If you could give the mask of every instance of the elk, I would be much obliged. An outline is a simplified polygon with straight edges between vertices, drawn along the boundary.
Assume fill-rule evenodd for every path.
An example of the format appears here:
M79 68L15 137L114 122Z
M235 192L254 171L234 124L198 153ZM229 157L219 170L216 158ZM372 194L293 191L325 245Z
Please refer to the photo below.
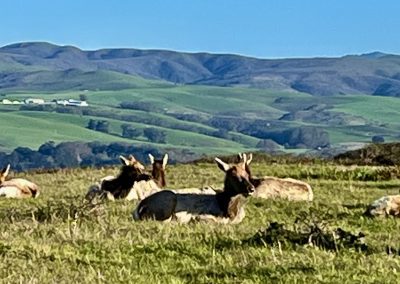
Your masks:
M111 193L115 199L123 199L128 196L135 182L141 181L143 180L147 181L152 178L148 175L143 173L145 168L139 161L134 158L134 156L130 155L128 160L122 156L120 156L120 159L123 164L120 173L116 178L112 179L106 179L102 181L101 186L101 190L106 191Z
M101 199L106 198L110 200L120 199L131 200L140 200L157 191L161 190L161 188L165 186L165 170L168 160L168 154L165 154L162 160L155 160L153 156L149 153L149 158L152 165L152 176L142 172L145 168L142 164L131 155L127 158L120 156L120 159L123 165L118 177L108 176L102 179L100 184L96 184L91 186L86 196L86 200L93 201L97 196Z
M371 203L367 208L364 214L365 215L371 217L376 217L393 216L400 217L400 195L388 195L380 198Z
M91 186L85 198L91 202L97 197L101 199L105 198L112 200L117 199L121 199L126 198L129 194L135 182L143 180L150 180L151 176L142 173L145 168L134 156L130 155L128 159L123 156L119 156L120 160L123 165L118 176L116 177L112 176L108 176L102 179L101 182Z
M153 155L149 154L148 154L152 167L152 177L157 184L160 188L164 188L166 186L165 175L165 171L168 160L168 154L165 154L162 160L158 159L156 160Z
M151 179L138 181L136 182L126 198L128 200L141 200L150 195L156 192L161 190L166 186L165 173L166 166L168 162L168 154L165 154L162 159L155 159L153 155L149 154L148 155L152 168Z
M253 197L263 198L267 199L274 198L280 198L287 199L291 201L313 201L313 192L311 186L307 183L295 179L289 178L280 178L269 176L265 176L261 178L257 178L252 176L250 168L250 164L252 160L252 155L250 152L248 160L246 158L246 154L239 153L239 160L246 160L246 170L250 177L250 181L255 187L255 191Z
M39 188L36 184L25 179L19 178L14 178L6 181L6 179L9 173L10 167L9 163L0 173L0 197L13 198L30 198L30 197L34 198L38 197L40 193Z
M225 173L224 186L223 190L213 194L180 193L167 190L160 191L153 194L144 199L138 204L133 213L134 220L154 219L160 221L168 221L173 219L181 223L186 223L192 220L197 221L201 220L210 221L227 224L228 223L235 224L241 222L245 215L244 209L245 197L249 196L254 190L254 186L250 182L248 173L246 171L246 159L242 162L232 165L227 164L218 158L214 158L218 166Z

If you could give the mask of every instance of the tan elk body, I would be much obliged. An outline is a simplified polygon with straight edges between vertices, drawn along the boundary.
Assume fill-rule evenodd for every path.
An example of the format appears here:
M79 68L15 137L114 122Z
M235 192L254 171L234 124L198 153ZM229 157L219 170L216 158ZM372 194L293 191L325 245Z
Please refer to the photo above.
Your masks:
M10 165L9 165L1 171L0 176L0 197L13 198L35 198L39 196L40 192L39 187L34 183L25 179L19 178L14 178L6 181L10 169Z
M365 214L369 216L375 217L379 217L392 216L400 217L400 195L388 195L380 198L374 201L368 206L366 211Z
M250 179L251 183L255 186L255 191L253 197L263 198L268 199L280 198L285 199L292 201L312 201L314 196L313 195L313 191L311 187L308 183L298 180L291 178L279 178L271 176L265 176L260 178L254 177L251 174L250 168L249 166L252 160L252 154L250 154L248 159L246 159L246 169L250 175ZM247 156L245 154L239 154L239 158L242 159Z

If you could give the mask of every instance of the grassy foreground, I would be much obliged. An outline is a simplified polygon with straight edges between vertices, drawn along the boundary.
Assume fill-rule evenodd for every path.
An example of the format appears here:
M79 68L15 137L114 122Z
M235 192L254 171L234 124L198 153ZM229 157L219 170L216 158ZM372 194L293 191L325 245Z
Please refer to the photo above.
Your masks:
M118 169L77 169L50 173L20 174L41 185L42 193L37 200L0 200L0 279L6 283L238 283L397 283L400 266L400 257L385 254L385 246L400 247L400 221L394 218L380 219L370 219L362 216L365 206L381 195L398 193L399 180L361 181L367 179L380 179L379 172L392 169L360 168L353 169L330 165L283 165L277 164L269 165L253 163L252 169L255 175L265 175L290 176L308 181L313 186L315 199L312 203L292 203L287 201L250 199L246 208L246 217L240 225L219 225L202 223L182 225L174 223L134 222L130 215L136 203L121 201L105 203L92 208L84 205L83 197L89 185L103 176L116 173ZM354 233L362 232L366 235L365 242L377 250L371 254L366 254L350 248L337 251L328 251L312 246L299 246L282 243L275 245L253 245L243 242L274 221L284 223L290 229L298 218L314 220L330 228L340 227ZM222 187L223 174L215 165L205 164L168 166L167 179L171 188L211 185Z

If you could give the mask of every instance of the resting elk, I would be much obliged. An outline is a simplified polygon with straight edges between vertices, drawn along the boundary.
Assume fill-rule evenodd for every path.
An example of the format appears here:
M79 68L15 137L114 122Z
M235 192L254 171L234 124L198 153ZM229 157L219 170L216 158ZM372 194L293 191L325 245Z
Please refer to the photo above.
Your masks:
M134 156L130 155L128 159L123 156L119 157L122 164L119 175L116 177L112 176L108 176L102 179L101 182L91 186L85 198L91 202L97 198L101 199L106 198L111 200L118 199L122 199L127 197L133 186L136 181L145 180L150 180L151 178L149 175L143 174L145 168Z
M92 201L96 198L113 200L117 199L134 200L140 200L147 196L153 192L161 190L161 187L165 185L165 169L168 159L167 153L162 160L155 160L151 153L149 156L153 168L152 175L144 173L145 168L135 157L131 155L127 158L120 156L120 159L123 165L118 176L116 177L112 176L108 176L102 179L100 184L96 184L90 187L89 191L86 196L87 200Z
M313 191L311 187L308 183L294 179L290 178L280 178L269 176L265 176L261 178L257 178L252 176L250 168L250 164L252 160L252 154L249 154L249 158L246 158L246 154L239 154L239 160L246 159L246 170L250 176L250 181L255 187L255 191L253 197L263 198L267 199L274 198L280 198L287 199L291 201L313 201Z
M388 195L380 198L371 203L367 208L366 212L365 213L366 216L374 217L378 217L393 216L400 217L400 195Z
M147 197L139 203L133 213L133 218L136 220L153 219L161 221L168 221L173 219L181 223L186 223L190 221L200 221L198 220L210 221L227 224L228 223L236 224L242 221L245 215L244 206L246 197L254 191L254 186L250 183L248 174L246 171L246 160L236 164L230 165L217 158L214 159L221 170L225 172L224 186L223 190L213 194L180 193L167 190L157 192Z
M19 178L14 178L6 181L6 179L9 173L10 167L9 163L0 173L0 197L13 198L34 198L38 197L40 193L39 188L36 184L25 179Z
M136 181L133 186L133 187L126 198L128 200L141 200L150 195L154 193L163 189L166 185L165 174L166 166L168 162L168 154L165 154L162 159L155 159L153 155L149 154L148 155L152 167L151 178L149 179L144 179L140 181Z

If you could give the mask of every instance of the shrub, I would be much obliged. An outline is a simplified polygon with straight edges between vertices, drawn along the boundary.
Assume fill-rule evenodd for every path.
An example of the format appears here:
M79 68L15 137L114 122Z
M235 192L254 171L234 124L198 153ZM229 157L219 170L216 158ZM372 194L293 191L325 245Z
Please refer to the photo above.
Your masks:
M122 137L127 138L135 138L143 135L143 130L139 128L135 128L130 125L126 124L122 124L124 125L121 125L122 131Z
M385 141L383 136L379 135L376 135L372 137L372 142L375 143L384 143Z
M164 131L154 128L145 128L143 132L146 138L148 138L149 141L156 143L165 143L166 141L166 135Z

